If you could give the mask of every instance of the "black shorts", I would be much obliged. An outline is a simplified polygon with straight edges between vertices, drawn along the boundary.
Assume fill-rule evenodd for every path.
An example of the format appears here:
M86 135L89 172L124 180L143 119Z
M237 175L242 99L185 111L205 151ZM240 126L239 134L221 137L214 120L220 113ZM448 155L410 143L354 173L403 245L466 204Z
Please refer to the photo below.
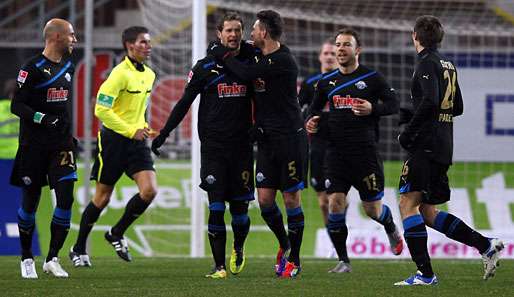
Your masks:
M244 200L242 201L254 200L253 147L251 144L239 145L229 145L221 147L210 147L203 144L201 148L201 171L200 169L201 181L200 188L210 193L210 197L214 197L218 201L231 201Z
M316 137L311 138L310 145L310 164L310 185L314 188L316 192L321 192L326 190L325 185L325 173L326 169L325 162L326 152L328 147L328 143L326 140L316 136Z
M257 188L270 188L280 190L283 192L295 192L304 188L306 179L308 159L308 146L306 132L303 129L297 133L290 135L285 135L277 136L267 135L266 138L258 142L258 148L256 172L256 184Z
M338 149L334 146L330 146L327 152L326 162L327 166L327 170L326 174L327 178L325 184L328 194L335 193L342 193L347 194L352 186L358 190L361 200L370 202L382 199L384 192L384 181L383 164L376 147L370 146L364 146L355 152L349 153L344 150Z
M98 138L96 150L96 157L91 174L91 180L95 180L103 184L113 186L119 179L124 172L130 179L135 173L146 170L150 170L155 171L150 149L147 145L145 141L139 141L127 138L103 126L98 134Z
M30 145L21 145L18 149L11 174L10 183L15 186L21 187L30 186L42 187L48 185L53 189L58 182L64 180L77 180L76 155L76 146L70 139L70 143L65 145L60 149L48 149Z
M403 166L399 184L399 190L400 194L419 191L423 193L423 203L436 205L444 203L450 200L450 190L447 172L449 168L449 164L443 164L435 162L425 153L421 151L417 151L408 157Z

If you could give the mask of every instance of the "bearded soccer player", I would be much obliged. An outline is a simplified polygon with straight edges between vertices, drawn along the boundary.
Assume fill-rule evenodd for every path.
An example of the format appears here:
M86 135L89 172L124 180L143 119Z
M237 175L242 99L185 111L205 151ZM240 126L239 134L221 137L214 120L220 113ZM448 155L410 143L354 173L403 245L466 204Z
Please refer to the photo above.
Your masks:
M198 121L198 128L201 145L201 182L200 187L208 193L209 205L208 236L215 264L212 272L205 276L209 278L222 279L227 277L225 261L226 229L224 220L225 202L229 203L234 239L230 261L230 270L232 274L239 274L245 266L244 245L250 226L248 211L249 201L254 200L253 163L253 149L248 132L252 123L251 85L233 75L215 61L214 57L208 56L197 62L190 73L188 82L182 97L172 111L165 126L152 143L152 150L159 156L159 149L169 135L183 119L197 95L201 94ZM226 14L217 25L217 35L222 45L226 46L241 63L248 63L253 57L254 48L242 41L243 23L239 15L231 12Z
M279 241L279 248L275 270L277 276L287 278L295 277L301 270L299 254L304 230L304 215L301 207L300 192L305 185L308 146L296 90L298 67L290 51L280 40L283 29L283 20L277 12L270 10L265 10L258 13L251 35L254 45L262 53L252 58L253 64L244 64L233 56L228 48L218 43L211 44L208 51L237 77L248 82L253 82L255 94L255 111L256 121L253 134L257 137L258 149L256 183L261 215ZM276 194L278 190L282 191L287 215L288 233L285 229L281 212L276 203Z
M67 278L68 274L59 263L58 254L64 243L70 227L71 209L73 201L74 183L77 179L75 156L76 147L71 131L71 102L72 78L74 74L74 67L69 57L76 42L73 26L63 19L51 19L44 27L45 48L42 53L32 58L21 68L17 80L18 86L11 104L11 111L20 117L20 134L19 145L11 177L11 184L22 188L22 201L18 213L18 225L22 252L21 263L21 274L23 278L38 278L31 248L33 234L35 227L35 214L39 203L42 187L48 184L55 191L56 203L50 228L51 232L49 251L43 266L43 271L62 278Z
M451 198L447 172L453 160L453 117L463 114L463 101L457 78L457 72L454 64L438 51L444 35L443 27L437 17L425 15L417 18L412 35L414 46L419 58L412 79L411 92L412 102L415 112L402 133L398 136L400 144L408 153L408 158L404 163L399 185L400 199L400 210L403 221L404 235L413 260L416 264L418 270L416 274L403 281L394 284L398 286L433 285L439 283L432 269L427 247L427 236L426 225L444 234L449 238L476 248L482 256L484 271L483 280L494 276L498 263L500 252L504 247L502 241L494 238L487 238L471 228L458 218L453 215L435 208L439 204L446 203Z
M149 58L151 51L151 39L146 27L133 26L124 30L122 34L122 43L126 53L126 57L111 72L107 80L103 82L99 89L95 106L95 114L102 123L102 127L98 134L96 157L90 178L96 181L96 187L94 196L83 212L77 241L71 249L69 256L75 267L91 266L91 262L86 250L86 242L88 236L99 217L101 212L108 204L115 185L123 173L135 181L139 191L128 202L121 218L110 230L105 233L105 238L114 249L118 256L125 261L132 261L126 241L123 235L128 228L138 217L142 215L157 194L157 181L150 149L145 140L154 134L145 119L145 114L155 77L155 73L143 63Z
M324 172L325 164L325 157L328 144L327 136L328 130L328 107L327 105L320 119L318 133L312 135L310 139L309 155L310 177L310 183L316 192L320 209L324 220L326 226L328 222L328 197L326 193ZM300 106L302 107L302 111L306 113L309 106L312 102L314 95L315 86L319 80L325 74L337 68L336 55L336 50L332 40L324 42L319 53L320 71L309 76L302 82L298 97Z
M327 152L327 167L325 184L329 201L328 231L338 255L339 262L330 272L342 273L351 271L350 261L346 252L346 241L349 232L346 224L347 194L352 186L358 190L365 213L384 227L390 242L392 254L399 255L403 250L403 240L394 223L390 209L381 200L384 195L384 180L383 165L377 148L378 136L378 125L380 117L396 113L398 109L398 103L395 92L378 72L359 63L361 48L360 38L357 32L346 27L337 33L335 41L337 57L339 68L323 76L318 82L313 102L310 108L310 118L307 122L307 131L314 134L318 132L319 121L323 106L328 102L330 107L328 124L330 145Z

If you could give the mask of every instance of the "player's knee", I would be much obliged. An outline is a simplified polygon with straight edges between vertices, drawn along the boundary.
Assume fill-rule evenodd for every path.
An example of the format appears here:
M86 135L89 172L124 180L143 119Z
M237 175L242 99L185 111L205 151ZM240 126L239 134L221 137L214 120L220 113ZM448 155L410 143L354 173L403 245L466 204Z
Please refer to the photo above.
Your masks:
M413 212L417 212L420 204L417 200L412 198L407 195L401 195L400 198L399 206L400 210L403 214L409 214Z
M425 224L432 226L439 211L434 205L421 204L419 208L419 210L424 220Z
M373 202L363 202L362 204L364 211L368 217L374 219L378 218L381 212L382 206L382 205L379 201L375 201Z
M146 202L151 202L156 197L157 193L157 189L153 187L148 187L143 189L140 192L140 198Z
M290 192L284 192L283 195L285 205L288 209L300 207L301 204L300 199L300 191L296 191L298 192L288 193Z

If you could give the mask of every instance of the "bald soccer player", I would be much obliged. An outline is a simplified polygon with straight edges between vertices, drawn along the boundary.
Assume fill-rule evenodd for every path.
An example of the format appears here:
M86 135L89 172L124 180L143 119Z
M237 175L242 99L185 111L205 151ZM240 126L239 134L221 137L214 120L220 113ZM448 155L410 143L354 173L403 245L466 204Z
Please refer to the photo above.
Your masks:
M17 87L11 106L11 111L20 118L20 132L19 145L10 180L11 184L22 188L22 199L18 214L18 224L21 247L21 274L23 278L38 279L32 249L32 239L35 228L35 213L40 200L42 187L48 185L55 190L56 204L51 223L51 236L48 254L43 265L43 271L56 277L67 278L68 274L59 263L58 254L64 243L70 227L71 209L73 201L74 183L77 179L75 156L76 145L71 132L71 95L74 67L69 58L77 39L72 24L62 19L51 19L44 28L45 47L42 53L32 58L20 69L17 79Z

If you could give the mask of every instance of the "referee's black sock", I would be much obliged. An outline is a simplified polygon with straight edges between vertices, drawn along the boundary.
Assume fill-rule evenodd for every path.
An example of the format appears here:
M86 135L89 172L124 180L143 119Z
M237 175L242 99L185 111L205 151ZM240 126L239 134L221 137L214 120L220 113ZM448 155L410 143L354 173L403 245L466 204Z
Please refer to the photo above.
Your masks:
M287 249L291 248L288 236L284 227L283 217L281 212L279 208L275 202L271 207L261 207L261 215L264 220L268 226L275 235L279 242L281 249Z
M348 230L347 226L345 222L346 212L342 213L329 213L328 218L327 230L333 245L338 255L338 260L346 263L350 263L347 253L346 242L348 234Z
M80 254L86 254L86 242L89 235L94 225L97 221L101 213L102 209L98 208L91 201L85 208L81 218L80 226L78 235L77 240L73 248L74 251Z
M62 247L64 243L70 228L71 213L71 209L64 209L57 207L54 210L50 230L51 228L51 236L50 243L49 252L47 256L46 261L47 262L51 261L53 257L58 257L58 253Z
M18 225L20 241L21 247L22 261L28 258L33 258L32 249L32 239L35 228L35 213L26 212L23 208L19 208L17 217L18 219Z
M139 193L133 196L129 201L126 206L124 213L118 222L113 226L111 230L111 234L115 236L122 237L125 232L132 223L133 223L147 208L151 204L141 199Z
M300 263L300 259L299 255L303 237L304 227L304 214L301 206L296 208L286 209L288 225L288 236L291 246L291 250L288 261L292 262L299 267Z
M407 243L411 256L412 260L415 262L418 269L425 277L431 277L434 275L431 264L427 246L427 237L428 239L426 228L422 216L419 214L418 214L408 217L403 220L404 233L404 237Z
M378 218L374 218L372 219L383 225L387 233L389 234L394 232L396 228L391 212L388 206L384 204L382 204L382 211Z
M457 241L476 248L481 254L485 252L489 248L490 244L489 240L485 237L465 224L465 223L458 218L453 215L443 211L439 211L435 219L433 228L438 231L446 235L447 237Z

